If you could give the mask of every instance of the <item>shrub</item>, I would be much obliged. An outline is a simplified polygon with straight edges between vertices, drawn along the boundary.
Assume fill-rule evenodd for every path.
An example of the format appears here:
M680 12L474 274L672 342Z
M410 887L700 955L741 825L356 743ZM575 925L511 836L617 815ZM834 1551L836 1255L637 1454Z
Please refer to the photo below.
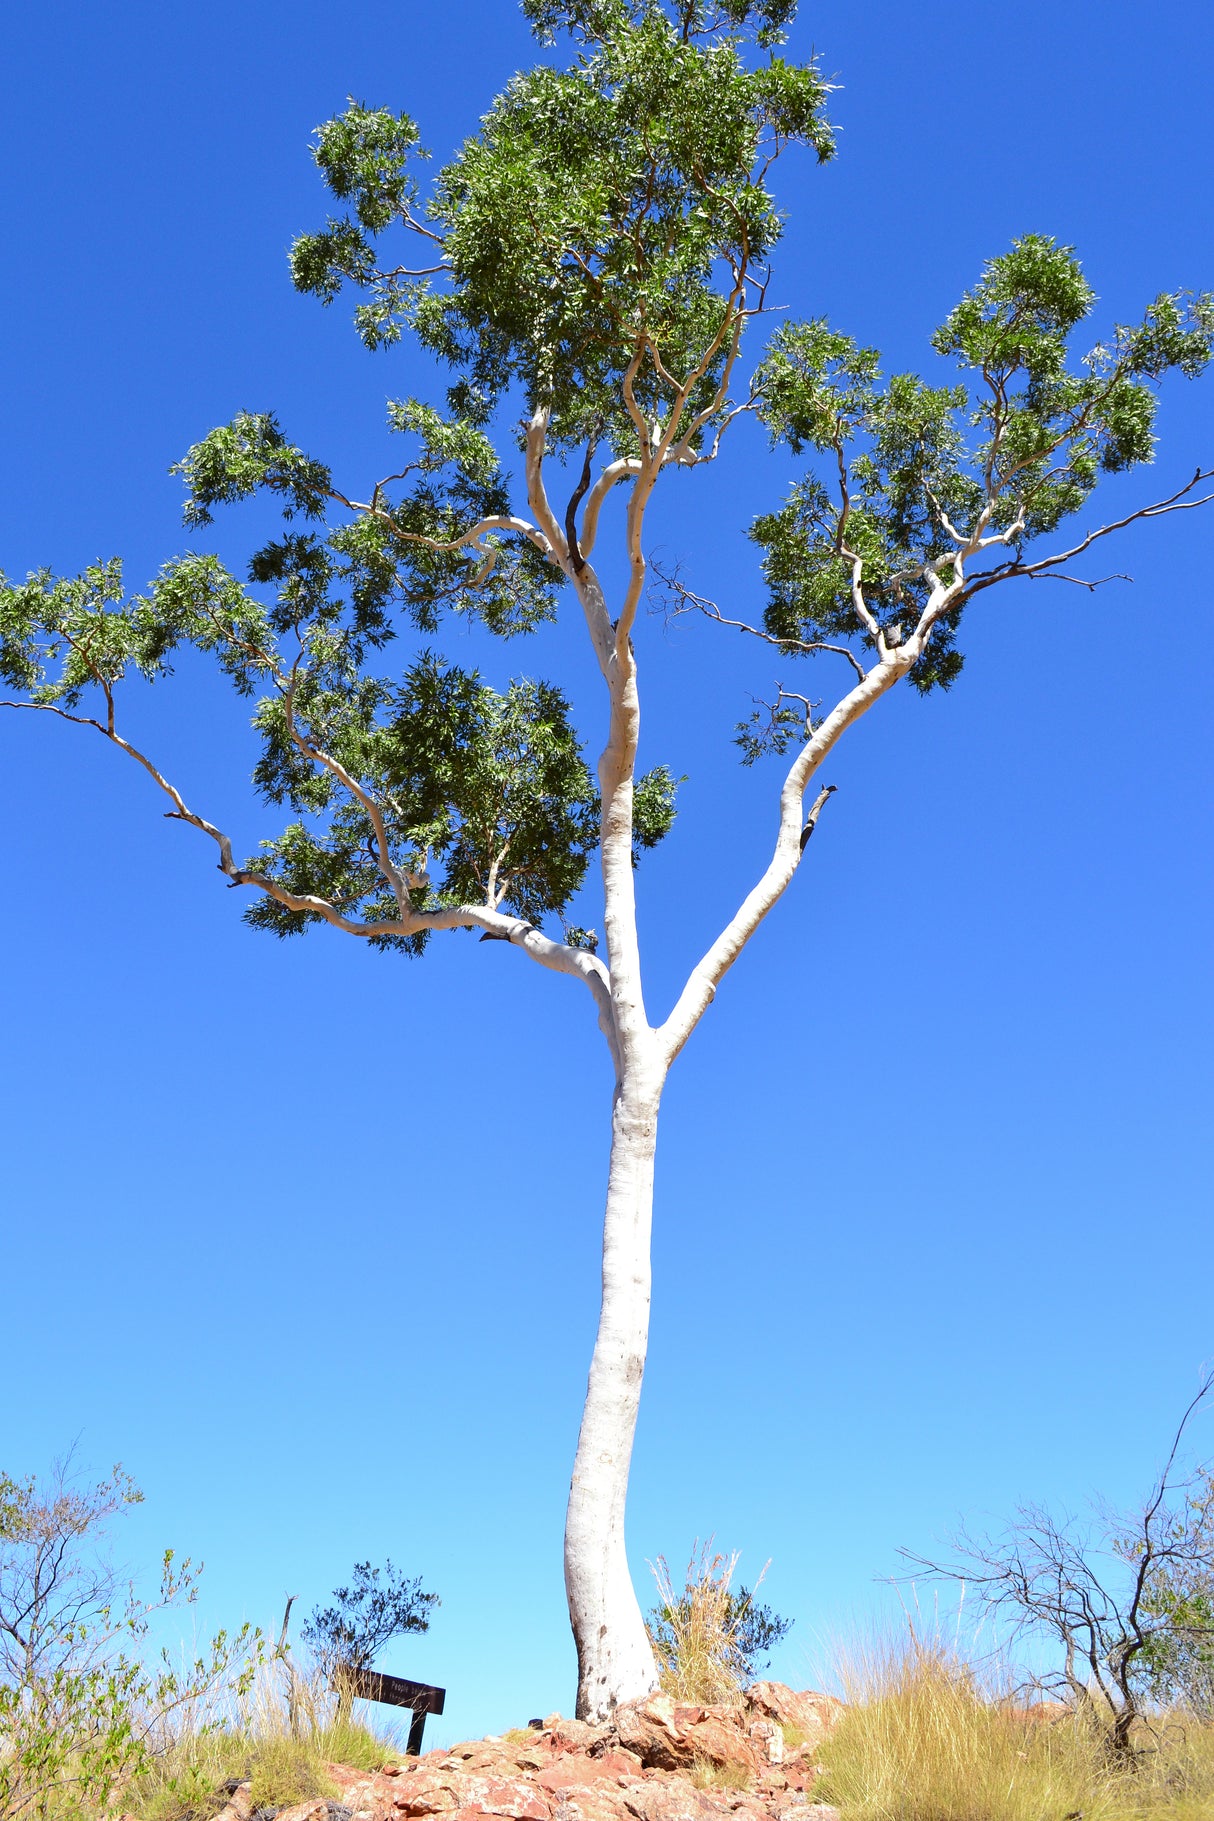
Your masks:
M730 1585L739 1557L710 1554L711 1542L695 1550L687 1567L683 1589L676 1591L664 1556L651 1566L662 1603L648 1616L647 1627L657 1660L663 1690L678 1699L703 1704L733 1701L754 1677L756 1659L766 1654L787 1632L793 1623L754 1603L754 1594L744 1587L733 1593Z
M334 1590L330 1607L315 1610L301 1631L324 1675L339 1691L339 1717L347 1719L352 1701L351 1674L369 1668L377 1651L393 1639L410 1632L425 1632L429 1626L431 1609L441 1603L437 1594L423 1591L420 1578L408 1579L389 1562L381 1569L367 1562L356 1564L350 1585Z
M11 1819L32 1810L44 1815L66 1802L86 1811L104 1805L111 1791L146 1767L172 1717L203 1702L220 1687L248 1690L262 1653L261 1635L247 1624L233 1635L220 1632L202 1655L174 1665L165 1652L150 1668L138 1654L154 1612L193 1596L199 1571L165 1551L159 1597L145 1602L122 1583L104 1551L112 1521L143 1496L119 1467L96 1485L82 1484L69 1456L45 1485L0 1474L0 1814Z

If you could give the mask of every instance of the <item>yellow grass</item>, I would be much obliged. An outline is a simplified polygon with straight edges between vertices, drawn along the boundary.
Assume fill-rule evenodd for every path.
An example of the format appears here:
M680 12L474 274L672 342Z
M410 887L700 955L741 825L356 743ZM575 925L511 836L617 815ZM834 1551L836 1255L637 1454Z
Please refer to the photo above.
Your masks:
M1158 1721L1138 1739L1138 1768L1128 1770L1112 1764L1099 1727L1066 1711L1044 1719L996 1688L945 1647L923 1644L915 1636L877 1643L843 1665L840 1675L849 1711L819 1754L825 1772L814 1788L815 1799L837 1804L845 1821L1061 1821L1082 1815L1084 1821L1214 1821L1214 1726L1173 1716Z
M730 1595L730 1584L739 1556L711 1555L711 1543L696 1548L686 1570L684 1587L676 1590L664 1556L650 1566L658 1589L663 1627L651 1632L662 1690L681 1702L705 1705L737 1701L745 1681L745 1665L737 1644Z
M753 1779L745 1766L738 1763L717 1764L697 1756L686 1774L690 1782L699 1789L740 1791L750 1789Z
M227 1801L221 1786L232 1779L251 1779L255 1807L286 1806L316 1796L337 1794L325 1767L336 1762L371 1771L400 1759L400 1743L378 1735L355 1719L338 1719L333 1698L316 1679L296 1679L294 1713L282 1665L271 1665L261 1674L248 1699L224 1711L191 1712L179 1717L171 1734L158 1738L153 1763L122 1795L120 1805L141 1821L208 1821Z

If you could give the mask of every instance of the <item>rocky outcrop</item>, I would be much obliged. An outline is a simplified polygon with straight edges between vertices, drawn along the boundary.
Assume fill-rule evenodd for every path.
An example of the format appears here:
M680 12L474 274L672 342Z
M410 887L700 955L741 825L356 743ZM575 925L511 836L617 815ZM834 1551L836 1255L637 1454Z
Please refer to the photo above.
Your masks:
M758 1683L737 1706L694 1706L660 1694L617 1710L611 1725L595 1726L554 1715L527 1732L466 1743L369 1774L334 1764L328 1768L341 1805L355 1821L558 1821L839 1821L835 1810L812 1800L817 1750L843 1711L840 1703L825 1695L795 1692L775 1683ZM288 1821L313 1821L313 1817L292 1811Z
M657 1694L645 1701L618 1709L613 1733L623 1747L635 1753L645 1769L685 1770L700 1762L720 1769L732 1765L753 1776L769 1758L763 1739L751 1735L747 1710L723 1706L706 1707L678 1704L667 1695Z
M834 1697L813 1691L796 1692L779 1683L763 1681L753 1684L746 1693L748 1707L778 1725L786 1742L812 1757L843 1715L843 1704Z

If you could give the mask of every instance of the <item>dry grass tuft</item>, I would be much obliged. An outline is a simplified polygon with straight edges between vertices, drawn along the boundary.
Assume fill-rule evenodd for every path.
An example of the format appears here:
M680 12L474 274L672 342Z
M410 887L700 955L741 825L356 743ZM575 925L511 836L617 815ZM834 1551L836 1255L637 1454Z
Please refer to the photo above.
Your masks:
M845 1821L1059 1821L1082 1814L1083 1821L1210 1821L1214 1815L1214 1726L1172 1716L1142 1736L1137 1770L1120 1769L1111 1762L1098 1724L1066 1712L1051 1720L1036 1718L984 1675L938 1642L926 1645L912 1633L908 1638L879 1641L843 1666L841 1676L849 1711L819 1753L825 1771L814 1797L838 1805Z
M324 1761L312 1740L283 1737L258 1741L252 1751L249 1766L252 1778L252 1800L255 1808L288 1807L313 1797L337 1795L337 1790L326 1774Z
M985 1697L970 1669L938 1646L925 1647L913 1641L869 1649L861 1662L848 1664L842 1674L849 1711L819 1754L826 1774L814 1794L839 1806L849 1821L1038 1821L1082 1812L1086 1821L1102 1821L1113 1812L1098 1796L1102 1779L1098 1743L1068 1720L1060 1725L1033 1724L1005 1704Z
M259 1679L248 1699L226 1710L181 1714L172 1735L159 1738L151 1766L124 1792L123 1806L140 1821L209 1821L225 1803L221 1785L232 1779L251 1779L254 1804L258 1807L288 1806L312 1797L336 1795L325 1766L333 1761L371 1772L399 1759L402 1751L396 1740L379 1736L353 1719L338 1719L332 1697L317 1678L295 1680L293 1691L272 1666Z
M675 1589L665 1557L650 1564L661 1602L650 1630L663 1691L683 1702L705 1705L736 1702L747 1680L746 1662L737 1642L737 1626L742 1616L729 1588L739 1555L710 1554L711 1542L696 1548L687 1567L683 1589Z
M716 1764L707 1759L696 1757L687 1773L688 1779L697 1789L742 1791L751 1788L753 1778L743 1765L736 1763Z

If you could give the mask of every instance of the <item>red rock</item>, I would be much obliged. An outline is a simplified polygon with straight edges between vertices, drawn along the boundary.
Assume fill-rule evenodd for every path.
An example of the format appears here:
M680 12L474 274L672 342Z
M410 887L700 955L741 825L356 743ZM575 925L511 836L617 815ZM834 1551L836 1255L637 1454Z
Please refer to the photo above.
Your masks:
M328 1821L328 1802L326 1798L312 1798L286 1808L279 1809L277 1821Z
M611 1729L575 1719L563 1719L555 1715L551 1722L545 1722L545 1732L555 1748L591 1752L609 1739Z
M766 1772L761 1783L764 1789L788 1789L794 1791L802 1791L812 1786L819 1772L819 1767L812 1762L804 1762L799 1759L784 1762L778 1772Z
M399 1767L387 1767L380 1773L370 1773L331 1763L326 1765L326 1773L337 1789L339 1801L351 1810L357 1821L362 1817L372 1817L377 1821L394 1815L395 1778Z
M758 1772L765 1756L758 1744L742 1730L740 1710L706 1709L702 1719L686 1728L683 1738L690 1752L690 1762L705 1762L716 1767L736 1767L752 1775Z
M246 1781L239 1784L214 1821L248 1821L253 1812L252 1789L251 1782ZM128 1821L127 1817L120 1817L120 1821ZM129 1821L136 1821L132 1815Z
M785 1744L783 1732L779 1724L775 1720L760 1718L752 1721L747 1729L749 1738L756 1743L757 1748L770 1765L779 1765L783 1763L785 1755Z
M642 1702L626 1704L617 1708L613 1717L619 1743L639 1756L643 1765L674 1769L682 1760L676 1748L678 1735L674 1722L675 1704L668 1696L657 1694Z
M534 1776L534 1781L545 1790L556 1792L572 1788L586 1788L605 1783L618 1784L641 1773L642 1765L634 1752L617 1749L592 1758L568 1755L551 1762Z
M465 1806L486 1815L504 1817L508 1821L548 1821L551 1813L550 1805L531 1780L522 1778L469 1779L476 1785L476 1790Z
M478 1741L463 1742L452 1747L443 1761L460 1769L478 1773L495 1773L510 1765L516 1765L519 1747L510 1745L502 1738L488 1738ZM534 1744L529 1740L524 1748L534 1751Z
M536 1773L534 1781L544 1790L553 1792L587 1786L592 1780L590 1773L593 1767L596 1771L600 1767L592 1761L588 1763L568 1758Z
M422 1766L393 1780L391 1802L397 1814L413 1818L471 1810L483 1815L501 1816L508 1821L549 1821L550 1808L530 1778L482 1775L451 1767L456 1760L448 1760L438 1766ZM493 1763L503 1762L500 1753Z
M735 1765L752 1774L761 1766L760 1751L744 1732L745 1710L740 1707L715 1706L705 1707L676 1703L668 1696L658 1693L641 1702L620 1707L613 1716L620 1745L638 1755L645 1767L671 1770L684 1769L699 1761L719 1767Z
M396 1778L392 1796L393 1805L398 1812L411 1818L451 1812L465 1805L469 1786L473 1779L441 1764L413 1769Z
M354 1821L642 1821L840 1821L836 1811L804 1799L817 1771L811 1753L844 1710L832 1697L761 1682L750 1691L744 1706L699 1706L656 1695L617 1711L614 1726L600 1727L554 1717L548 1729L525 1736L471 1741L371 1774L336 1765L327 1768ZM687 1773L695 1765L741 1768L752 1781L748 1789L701 1787ZM797 1727L809 1743L804 1747L786 1747L782 1726ZM251 1817L228 1814L223 1821L251 1821ZM318 1809L306 1821L323 1821Z
M751 1710L786 1727L793 1728L803 1736L802 1750L811 1756L837 1724L844 1711L843 1703L829 1695L812 1691L797 1692L779 1683L762 1681L754 1684L746 1691L746 1701Z
M638 1821L703 1821L708 1807L694 1788L681 1779L655 1780L638 1782L626 1791L623 1801L627 1810Z
M643 1768L640 1757L634 1752L622 1746L616 1746L596 1755L591 1761L603 1773L618 1778L637 1775Z
M535 1773L548 1769L556 1760L556 1755L549 1745L523 1746L512 1752L509 1762L518 1769L526 1773Z
M601 1783L593 1787L584 1786L565 1789L555 1797L553 1811L554 1821L634 1821L626 1806L623 1793L617 1784Z

